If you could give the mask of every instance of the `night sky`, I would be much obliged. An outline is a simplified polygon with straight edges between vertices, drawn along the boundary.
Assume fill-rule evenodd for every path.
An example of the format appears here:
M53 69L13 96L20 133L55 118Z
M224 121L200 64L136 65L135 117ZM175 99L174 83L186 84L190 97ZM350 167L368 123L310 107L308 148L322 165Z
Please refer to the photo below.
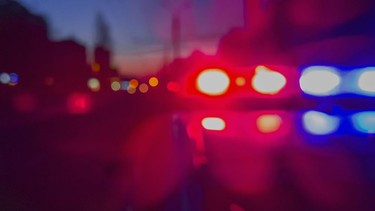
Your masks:
M170 42L171 14L173 10L180 8L182 30L183 56L189 55L193 49L199 49L210 54L215 52L218 39L231 28L243 25L243 15L242 0L186 0L182 7L182 0L72 0L66 1L56 0L18 0L34 13L45 16L49 24L50 36L55 40L67 39L72 38L85 45L90 49L95 43L95 23L96 17L100 13L109 26L110 35L112 39L114 55L113 62L124 74L141 75L157 71L165 60L171 60L172 56Z

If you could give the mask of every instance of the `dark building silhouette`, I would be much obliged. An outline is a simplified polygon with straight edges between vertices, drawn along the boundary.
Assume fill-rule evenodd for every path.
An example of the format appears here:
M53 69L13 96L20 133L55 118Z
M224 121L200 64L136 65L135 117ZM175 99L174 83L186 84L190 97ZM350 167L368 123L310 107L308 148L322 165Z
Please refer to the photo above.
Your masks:
M91 65L94 76L98 78L101 82L103 91L107 90L111 90L111 83L118 78L118 74L114 68L112 68L111 57L111 52L112 44L109 27L101 14L97 14L95 25L96 29L96 38L94 50L94 56L93 61Z
M4 87L3 91L9 93L15 91L20 91L25 90L39 94L60 94L64 95L76 91L90 91L87 85L89 78L98 76L103 81L109 81L109 78L117 76L117 72L110 68L110 49L108 49L110 40L107 27L101 18L98 21L98 40L99 44L95 50L95 65L88 65L86 51L84 46L72 40L57 41L51 41L48 36L48 27L46 21L40 16L35 15L31 13L17 1L5 0L1 0L0 5L0 72L15 73L19 75L19 83L15 87L10 87L5 84L0 84L0 86ZM107 83L100 86L109 89L110 85ZM99 66L100 71L92 71L99 68L89 66Z

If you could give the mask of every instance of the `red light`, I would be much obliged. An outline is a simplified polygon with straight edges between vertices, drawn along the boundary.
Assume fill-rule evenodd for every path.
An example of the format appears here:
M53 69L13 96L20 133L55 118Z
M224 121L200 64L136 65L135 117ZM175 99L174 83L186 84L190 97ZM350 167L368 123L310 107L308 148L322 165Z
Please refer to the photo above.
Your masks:
M203 127L207 130L220 131L224 130L226 128L226 124L224 120L222 118L216 117L207 117L203 119L202 119L201 123Z
M172 92L179 92L181 87L180 86L178 83L174 82L169 82L167 85L167 89Z
M68 108L68 112L74 114L83 114L89 112L91 109L91 100L89 96L85 94L81 94L77 93L69 96L67 103Z
M212 96L218 96L226 93L228 89L230 84L230 80L226 72L220 69L206 69L199 74L196 81L196 88L202 93Z

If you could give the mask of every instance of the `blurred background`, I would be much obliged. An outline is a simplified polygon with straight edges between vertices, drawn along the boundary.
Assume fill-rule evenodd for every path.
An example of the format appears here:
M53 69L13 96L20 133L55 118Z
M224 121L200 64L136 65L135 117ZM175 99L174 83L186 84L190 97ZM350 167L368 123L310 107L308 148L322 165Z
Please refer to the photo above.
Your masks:
M110 211L149 210L231 210L374 210L375 189L375 3L371 0L128 0L82 0L76 1L0 0L0 210L106 210Z

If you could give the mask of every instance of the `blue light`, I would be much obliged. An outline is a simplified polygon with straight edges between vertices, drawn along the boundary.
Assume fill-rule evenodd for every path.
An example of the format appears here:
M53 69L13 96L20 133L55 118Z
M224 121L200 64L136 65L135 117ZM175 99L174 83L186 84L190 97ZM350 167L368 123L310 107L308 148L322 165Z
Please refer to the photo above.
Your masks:
M370 134L375 134L375 111L366 111L364 112L360 112L353 115L352 116L352 122L355 129L360 132Z
M300 87L304 93L317 96L327 96L337 94L339 90L339 86L341 82L341 78L336 69L336 68L324 66L312 66L304 69L299 81Z
M303 122L303 128L308 132L315 135L326 135L330 134L334 132L338 129L340 123L340 119L337 117L331 116L321 112L313 111L309 111L305 113L304 114L302 118Z
M356 82L357 83L358 91L360 91L362 95L363 94L371 95L375 95L375 68L373 67L367 67L369 68L364 68L361 73L360 73Z
M15 73L11 73L10 75L9 73L10 79L10 83L14 84L18 84L19 78L17 74Z

